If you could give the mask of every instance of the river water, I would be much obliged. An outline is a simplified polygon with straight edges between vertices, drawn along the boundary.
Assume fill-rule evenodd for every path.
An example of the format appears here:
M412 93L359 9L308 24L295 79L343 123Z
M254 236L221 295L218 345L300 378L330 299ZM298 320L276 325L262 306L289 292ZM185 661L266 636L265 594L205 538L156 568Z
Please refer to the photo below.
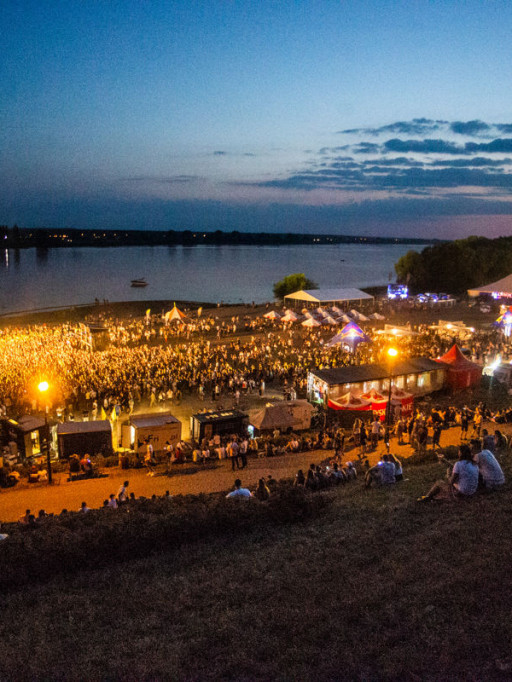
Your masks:
M10 250L0 251L0 313L91 303L96 299L113 301L148 300L184 300L208 302L243 303L272 301L272 285L290 273L302 272L323 288L361 287L386 284L395 278L394 263L410 249L421 250L423 246L397 245L350 244L346 245L295 245L274 247L234 246L75 248ZM144 277L149 286L139 289L130 287L130 280Z

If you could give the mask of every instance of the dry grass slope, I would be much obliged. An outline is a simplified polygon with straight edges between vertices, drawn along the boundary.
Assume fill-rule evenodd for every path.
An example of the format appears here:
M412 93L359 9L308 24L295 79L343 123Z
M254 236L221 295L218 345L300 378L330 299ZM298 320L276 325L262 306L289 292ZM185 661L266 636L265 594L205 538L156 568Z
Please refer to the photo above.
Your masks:
M407 469L408 480L390 490L363 491L359 484L336 490L332 504L296 523L232 523L224 532L176 545L173 550L55 577L45 583L11 591L4 598L0 631L3 653L0 663L1 679L104 680L220 680L508 680L512 678L510 599L512 581L510 576L512 489L461 503L416 504L415 500L444 470L439 464L424 464ZM504 466L509 479L512 469L507 461Z

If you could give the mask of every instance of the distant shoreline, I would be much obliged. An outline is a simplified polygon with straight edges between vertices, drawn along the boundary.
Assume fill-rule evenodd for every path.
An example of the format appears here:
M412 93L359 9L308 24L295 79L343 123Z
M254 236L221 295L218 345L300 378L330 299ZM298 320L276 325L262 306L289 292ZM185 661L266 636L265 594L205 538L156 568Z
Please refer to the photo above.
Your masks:
M33 248L64 248L97 247L95 248L138 246L193 246L204 245L219 246L223 245L236 246L268 246L357 244L362 245L409 245L413 246L430 245L444 241L430 239L321 234L281 233L222 231L209 232L205 231L146 230L91 230L39 228L25 228L0 226L0 242L4 248L22 249Z
M0 327L12 324L35 324L45 322L64 322L83 319L87 315L106 312L115 316L122 316L128 314L138 317L143 316L148 308L155 314L160 314L162 310L170 309L175 303L179 309L192 309L203 308L205 316L211 310L240 308L245 309L265 309L268 304L274 307L283 307L282 303L271 300L267 302L251 304L252 303L229 303L222 301L218 303L184 300L158 299L140 301L136 300L79 304L8 312L0 314ZM375 296L384 294L387 286L375 286L373 287L363 287L362 290Z

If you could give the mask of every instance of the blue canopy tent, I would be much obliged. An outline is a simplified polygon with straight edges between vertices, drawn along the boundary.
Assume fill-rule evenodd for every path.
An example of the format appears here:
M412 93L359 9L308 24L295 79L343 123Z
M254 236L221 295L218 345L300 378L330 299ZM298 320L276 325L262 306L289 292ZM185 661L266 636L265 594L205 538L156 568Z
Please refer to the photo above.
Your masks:
M359 343L371 343L371 340L356 323L352 321L345 325L345 327L326 344L326 347L331 347L338 344L349 346L352 352L355 351Z

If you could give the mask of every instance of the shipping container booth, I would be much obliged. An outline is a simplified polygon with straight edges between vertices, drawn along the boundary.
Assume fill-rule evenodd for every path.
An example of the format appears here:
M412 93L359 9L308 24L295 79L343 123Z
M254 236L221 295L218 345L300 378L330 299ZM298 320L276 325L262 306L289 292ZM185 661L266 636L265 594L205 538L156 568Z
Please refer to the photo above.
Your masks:
M153 445L154 451L156 453L162 452L167 442L174 446L181 440L182 429L182 425L180 421L170 413L150 413L148 414L142 414L132 415L128 421L122 424L121 429L121 443L123 448L128 449L132 449L137 451L149 442Z
M96 420L98 421L76 422L67 422L57 425L57 436L59 456L61 458L68 459L71 455L76 454L82 456L87 453L92 456L100 454L106 456L113 453L111 423L107 420Z
M220 436L233 434L242 435L246 435L249 415L238 410L224 410L222 411L212 411L203 413L199 413L191 417L190 430L191 436L195 441L199 442L204 438L210 439L213 436L218 435Z
M13 464L24 459L32 457L39 457L43 455L45 428L45 419L35 416L25 415L17 420L10 418L2 418L2 444L7 448L5 459L10 461Z

